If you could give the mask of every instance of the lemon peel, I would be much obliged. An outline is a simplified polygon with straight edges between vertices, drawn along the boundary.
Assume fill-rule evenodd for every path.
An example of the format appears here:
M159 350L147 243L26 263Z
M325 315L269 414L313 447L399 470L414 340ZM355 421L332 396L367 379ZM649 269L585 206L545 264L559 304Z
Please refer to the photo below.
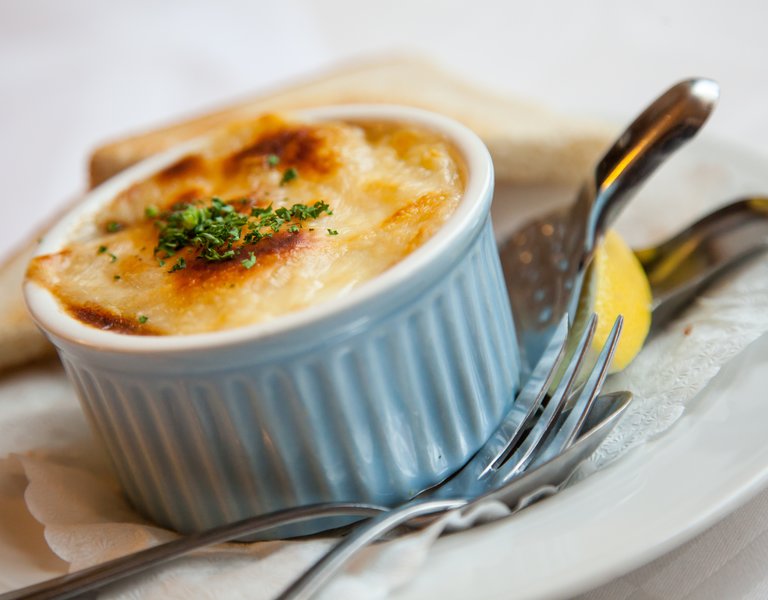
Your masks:
M609 230L596 250L592 261L585 275L573 328L577 332L582 332L593 311L598 317L595 335L590 348L591 358L596 357L607 339L616 318L620 313L624 318L623 329L608 373L614 373L625 369L640 351L650 329L652 296L649 281L637 257L617 232Z

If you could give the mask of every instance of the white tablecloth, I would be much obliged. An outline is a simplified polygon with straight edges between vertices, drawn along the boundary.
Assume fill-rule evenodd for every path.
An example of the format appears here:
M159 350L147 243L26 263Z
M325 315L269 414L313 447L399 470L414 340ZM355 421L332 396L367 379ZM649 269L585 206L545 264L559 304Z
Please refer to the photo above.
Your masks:
M765 117L767 40L764 30L768 9L763 2L708 2L650 0L641 4L614 2L455 2L451 0L365 3L346 0L261 2L237 1L210 3L129 1L123 2L5 0L0 5L0 160L3 182L0 255L5 254L53 210L85 187L85 158L92 147L107 138L241 97L351 58L394 53L415 53L430 57L476 83L535 100L567 112L625 120L662 89L684 76L703 75L717 79L723 87L722 102L707 130L756 154L768 155L768 121ZM583 596L590 599L768 598L768 490L692 541L645 566ZM0 535L5 541L38 532L32 520L2 524ZM39 569L61 568L39 547ZM36 542L25 539L25 548L34 550Z

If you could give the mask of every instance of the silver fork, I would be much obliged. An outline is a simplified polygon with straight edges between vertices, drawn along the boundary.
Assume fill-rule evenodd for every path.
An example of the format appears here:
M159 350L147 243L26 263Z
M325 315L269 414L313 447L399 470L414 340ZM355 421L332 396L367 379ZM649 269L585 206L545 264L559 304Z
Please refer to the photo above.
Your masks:
M446 483L425 492L408 502L376 517L356 528L317 562L279 596L279 600L297 600L310 598L362 549L393 529L418 517L433 515L468 506L488 497L500 499L517 511L539 498L557 491L569 478L578 464L551 468L556 459L572 448L602 385L620 335L623 319L618 317L595 363L578 391L572 394L580 375L583 362L594 336L596 316L592 315L575 351L564 371L559 370L567 346L564 342L567 319L561 321L554 339L550 341L514 406L495 433L471 461ZM535 487L518 486L515 493L512 489L530 467L532 476L544 468L547 476L535 478ZM553 383L554 377L561 372L562 376L540 414L536 414ZM570 401L573 405L567 414L562 414ZM628 394L623 397L625 404L629 401Z
M591 453L589 444L596 441L595 435L580 445L580 453L574 452L561 461L581 430L603 381L621 329L622 319L618 318L604 347L583 386L574 392L583 360L594 334L596 318L593 314L574 354L564 370L559 370L564 357L568 330L568 316L563 318L545 352L505 418L492 436L467 464L449 480L420 494L404 506L415 508L416 514L407 514L406 522L415 516L441 512L467 504L470 498L492 493L501 495L504 502L513 503L512 496L529 495L528 485L534 484L539 491L542 468L548 474L556 466L556 477L546 476L546 489L564 483L560 473L564 468L568 471ZM203 547L248 536L282 525L323 516L371 516L385 514L404 515L402 510L358 503L326 503L279 511L190 535L74 573L0 595L0 600L70 598L105 586ZM629 399L621 396L608 410L600 425L613 424ZM541 413L537 414L558 372L562 376ZM533 477L521 476L531 465L543 467L533 469ZM564 410L570 401L570 410Z

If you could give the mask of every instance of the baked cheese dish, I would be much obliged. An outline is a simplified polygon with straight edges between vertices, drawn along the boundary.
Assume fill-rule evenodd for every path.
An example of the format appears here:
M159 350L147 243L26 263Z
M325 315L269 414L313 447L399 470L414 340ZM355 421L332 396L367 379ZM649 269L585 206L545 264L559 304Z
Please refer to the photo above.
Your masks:
M68 313L90 326L125 334L170 335L209 332L259 323L337 298L390 268L430 238L457 208L465 183L464 167L454 148L440 135L415 126L383 122L302 122L273 114L233 126L211 138L200 151L190 153L154 175L128 187L103 206L92 223L84 223L61 251L33 258L27 276L51 291Z

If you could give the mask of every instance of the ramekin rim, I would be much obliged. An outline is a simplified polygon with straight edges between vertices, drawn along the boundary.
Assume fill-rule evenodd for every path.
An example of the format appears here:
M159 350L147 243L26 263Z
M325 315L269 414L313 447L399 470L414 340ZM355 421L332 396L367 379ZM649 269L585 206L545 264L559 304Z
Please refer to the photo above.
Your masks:
M309 120L378 120L418 124L445 136L462 157L466 168L466 182L462 198L457 208L435 235L391 268L362 284L345 296L278 317L269 321L218 331L192 334L147 336L131 335L90 327L67 314L51 291L33 281L24 280L24 295L29 310L37 324L47 333L76 345L116 352L143 353L185 352L234 345L292 333L358 307L399 286L426 270L462 236L477 235L490 206L493 187L493 166L489 152L478 136L466 126L446 116L418 108L388 104L343 104L309 109L277 112ZM81 203L71 210L47 233L37 249L36 256L57 251L77 227L119 192L202 146L208 138L209 134L175 146L130 167L89 192Z

